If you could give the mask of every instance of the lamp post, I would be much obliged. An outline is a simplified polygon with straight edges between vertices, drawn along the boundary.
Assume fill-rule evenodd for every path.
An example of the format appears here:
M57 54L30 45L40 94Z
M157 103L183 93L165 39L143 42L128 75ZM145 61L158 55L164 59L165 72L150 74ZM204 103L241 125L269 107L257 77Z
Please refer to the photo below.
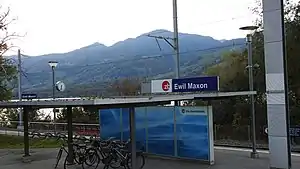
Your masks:
M256 26L244 26L246 27L241 27L240 30L245 30L249 32L246 37L248 54L248 66L247 64L249 79L249 90L252 91L254 90L253 75L253 67L252 54L252 35L253 31L257 30L259 28ZM256 149L257 145L256 144L256 131L255 112L255 106L254 95L250 95L251 107L251 113L252 119L251 117L252 125L251 123L252 129L252 150L251 155L250 153L251 158L257 158L259 157L258 153Z
M49 61L48 63L52 70L52 97L54 101L55 98L55 68L57 67L58 63L57 61ZM54 132L56 135L56 111L54 107L53 111L54 115L54 121L53 119L54 123Z

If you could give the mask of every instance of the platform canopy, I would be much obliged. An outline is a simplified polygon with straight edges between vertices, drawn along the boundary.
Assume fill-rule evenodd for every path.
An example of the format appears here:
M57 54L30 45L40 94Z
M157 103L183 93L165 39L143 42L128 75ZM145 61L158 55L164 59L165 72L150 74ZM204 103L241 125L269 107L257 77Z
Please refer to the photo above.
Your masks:
M207 93L185 94L160 95L142 96L117 98L89 99L73 99L60 100L62 99L56 100L39 100L37 99L25 101L4 101L0 102L0 108L15 108L22 107L43 108L48 108L65 107L69 106L74 107L78 107L83 106L100 108L125 107L140 107L153 105L166 104L170 104L171 101L194 100L208 99L212 100L220 98L229 97L249 95L255 95L257 91L242 91L238 92L223 92Z

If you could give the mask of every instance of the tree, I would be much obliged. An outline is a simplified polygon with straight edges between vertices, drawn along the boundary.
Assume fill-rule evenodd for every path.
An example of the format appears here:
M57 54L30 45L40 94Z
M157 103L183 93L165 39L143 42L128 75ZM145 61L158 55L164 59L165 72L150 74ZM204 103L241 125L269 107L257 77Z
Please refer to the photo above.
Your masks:
M3 109L1 110L0 111L0 121L17 121L18 119L18 114L17 109Z
M300 10L300 2L293 3L291 0L287 0L285 6L285 24L286 40L287 62L288 77L289 99L291 119L291 124L299 124L300 121L299 116L300 106L299 108L300 94L300 82L299 75L300 67L298 63L300 60L299 56L300 48L299 50L300 40L300 14L299 16ZM261 36L257 36L256 41L254 46L259 49L255 50L256 54L261 56L255 58L258 59L263 58L263 37L261 33ZM264 87L264 83L260 83L259 87L261 88ZM262 10L255 10L261 15ZM262 60L260 65L264 66L264 60ZM258 20L258 22L262 22L261 16ZM264 74L264 67L261 72ZM261 9L261 4L260 6L256 9ZM263 76L259 75L261 77Z
M300 2L294 3L290 1L286 1L285 16L286 41L288 69L289 89L290 110L291 116L291 121L292 125L299 125L300 119L300 108L299 104L300 98L300 81L299 77L300 68L299 64L300 60L299 56L300 50ZM224 91L229 91L248 90L248 74L245 68L247 64L247 50L241 51L233 51L223 54L223 56L220 63L209 68L206 72L206 74L220 76L220 88ZM265 73L264 50L264 43L263 30L258 28L258 31L253 34L253 63L259 65L259 69L254 69L254 82L255 90L259 92L255 99L256 105L255 104L257 126L263 126L267 124L265 86ZM237 97L229 99L214 101L213 102L215 117L214 121L218 124L228 124L236 128L249 124L250 111L249 100L247 97ZM262 8L261 3L258 3L256 8L253 9L258 16L256 23L262 28ZM258 133L262 133L262 128L257 127Z
M79 107L73 107L72 110L72 120L75 124L76 122L79 123L97 124L99 123L98 112L94 112L83 109L85 108ZM65 108L61 110L60 114L58 114L57 122L67 122L67 109Z
M4 54L13 46L11 43L11 41L18 36L14 33L9 33L8 28L9 24L14 20L9 20L8 17L10 13L10 12L9 8L7 11L3 12L2 11L3 8L0 5L0 101L2 100L6 100L11 99L13 86L11 85L13 81L16 77L16 68L13 64L11 60L4 58Z
M141 81L139 78L126 78L122 79L119 79L114 82L109 86L108 91L110 95L125 96L131 96L138 95L140 91Z

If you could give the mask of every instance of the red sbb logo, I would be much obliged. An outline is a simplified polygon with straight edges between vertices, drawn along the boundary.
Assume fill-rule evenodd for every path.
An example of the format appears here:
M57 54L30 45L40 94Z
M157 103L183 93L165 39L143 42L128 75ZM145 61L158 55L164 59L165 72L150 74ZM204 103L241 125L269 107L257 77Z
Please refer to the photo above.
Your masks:
M162 87L163 91L168 91L170 88L170 83L167 81L163 81L162 83Z

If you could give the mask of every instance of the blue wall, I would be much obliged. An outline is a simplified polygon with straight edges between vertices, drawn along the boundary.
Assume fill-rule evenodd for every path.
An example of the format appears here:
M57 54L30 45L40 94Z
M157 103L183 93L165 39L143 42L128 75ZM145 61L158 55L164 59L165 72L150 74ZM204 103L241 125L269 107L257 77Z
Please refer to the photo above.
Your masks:
M146 107L142 108L136 108L136 140L146 148L147 152L163 155L175 156L175 148L174 141L175 135L174 124L175 126L174 117L176 115L176 121L177 155L180 157L205 160L209 160L209 142L208 113L203 108L203 111L199 113L192 113L184 112L184 109L195 109L195 107ZM113 137L120 139L127 140L129 137L129 109L125 108L120 109L110 109L100 110L99 117L100 115L100 134L102 138Z

